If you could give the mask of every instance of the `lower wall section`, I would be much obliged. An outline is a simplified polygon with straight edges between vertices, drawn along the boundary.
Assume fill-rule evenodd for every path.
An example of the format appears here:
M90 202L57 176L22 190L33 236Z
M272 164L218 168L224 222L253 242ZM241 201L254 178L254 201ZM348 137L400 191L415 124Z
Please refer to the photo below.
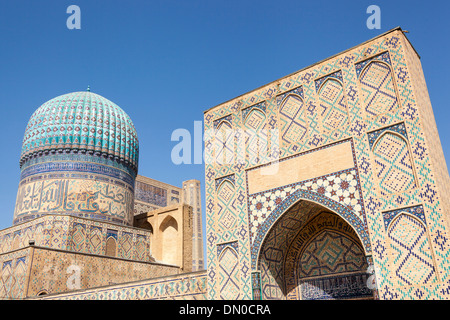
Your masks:
M206 271L188 273L151 279L108 286L53 295L43 296L34 299L47 300L173 300L177 299L194 300L206 300L207 291L206 278Z
M58 250L40 247L32 246L0 255L0 298L7 299L20 299L42 295L60 293L77 290L128 282L179 274L180 270L177 266L151 262L136 261L117 258Z
M26 293L28 282L31 254L33 250L31 247L26 248L2 254L0 254L0 300L5 299L22 299L26 297Z

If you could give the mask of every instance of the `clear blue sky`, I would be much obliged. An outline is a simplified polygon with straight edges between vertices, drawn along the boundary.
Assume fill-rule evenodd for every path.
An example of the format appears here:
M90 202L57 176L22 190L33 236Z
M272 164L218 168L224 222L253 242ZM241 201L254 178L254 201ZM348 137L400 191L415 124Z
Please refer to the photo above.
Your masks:
M19 159L24 131L30 116L41 104L58 95L86 89L90 84L91 90L118 104L130 115L138 132L140 147L139 173L178 186L185 180L193 178L201 180L204 188L204 165L173 165L169 154L176 143L170 140L171 134L177 127L193 131L194 121L202 121L204 110L361 43L397 26L409 31L408 37L420 55L445 155L450 160L450 109L446 96L449 92L448 75L450 70L448 62L450 23L448 19L450 8L449 1L268 1L228 0L180 1L54 0L0 0L0 117L3 129L0 163L0 229L11 226L20 172ZM381 30L370 30L366 27L367 7L373 3L381 8ZM67 6L77 4L81 10L81 30L69 30L66 26Z

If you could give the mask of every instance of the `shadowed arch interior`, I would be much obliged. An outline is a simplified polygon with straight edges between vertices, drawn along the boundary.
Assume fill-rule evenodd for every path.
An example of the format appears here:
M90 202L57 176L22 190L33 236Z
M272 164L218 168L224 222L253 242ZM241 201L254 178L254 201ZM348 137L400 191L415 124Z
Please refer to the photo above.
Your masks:
M365 251L354 229L341 217L322 206L306 200L300 200L286 211L268 232L259 252L258 263L258 269L261 275L261 294L263 299L294 299L335 298L342 299L351 298L372 297L372 292L362 285L367 276L366 272L368 267ZM355 290L344 294L332 286L329 291L316 290L315 284L325 281L331 281L330 279L338 281L355 281L359 283Z

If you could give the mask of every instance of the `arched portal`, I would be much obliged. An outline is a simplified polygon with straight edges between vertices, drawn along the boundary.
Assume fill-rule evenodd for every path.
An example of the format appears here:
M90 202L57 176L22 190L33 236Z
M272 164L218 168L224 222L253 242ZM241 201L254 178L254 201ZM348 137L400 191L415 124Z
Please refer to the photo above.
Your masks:
M267 233L259 251L257 267L260 273L260 295L262 299L302 299L306 300L329 299L370 299L374 296L367 284L369 276L368 271L368 257L361 241L353 227L340 216L329 209L312 201L300 200L285 211Z
M162 261L166 263L175 264L180 264L179 257L178 249L179 251L178 244L179 237L178 230L178 224L176 220L172 216L168 215L161 224L160 227L162 254Z

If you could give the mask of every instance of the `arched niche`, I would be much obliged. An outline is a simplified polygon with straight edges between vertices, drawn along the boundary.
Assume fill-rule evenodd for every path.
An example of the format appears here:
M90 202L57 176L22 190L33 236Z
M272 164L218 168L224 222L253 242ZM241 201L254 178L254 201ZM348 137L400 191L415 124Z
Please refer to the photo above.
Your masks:
M357 232L343 217L329 209L315 202L306 200L299 200L284 212L268 230L258 253L256 270L260 272L261 294L262 299L328 299L373 298L372 290L367 287L366 282L369 275L367 271L370 258ZM321 288L325 283L329 283L326 289ZM349 285L342 287L342 282Z
M404 192L416 188L417 186L410 149L406 140L403 136L395 132L387 130L380 135L374 142L372 149L374 156L375 170L375 174L378 181L380 192L382 196Z
M117 253L117 246L116 239L113 237L108 237L107 241L106 239L106 243L105 254L106 256L115 257Z
M178 240L179 236L178 224L175 218L168 214L161 223L159 228L161 241L162 254L161 256L162 262L170 264L179 264L179 245L180 245Z
M398 97L392 70L391 66L387 63L378 59L374 59L368 63L360 72L359 81L361 89L361 102L364 110L369 119L377 117L379 115L393 111L398 108Z
M425 223L413 215L406 212L406 209L394 217L387 227L387 237L390 267L392 275L391 278L396 286L425 285L435 283L438 279L432 252L431 244Z
M320 102L319 111L321 119L322 132L334 139L338 138L342 135L337 132L342 131L349 125L348 119L349 117L345 97L343 83L334 77L328 77L321 85L318 91L318 97Z

